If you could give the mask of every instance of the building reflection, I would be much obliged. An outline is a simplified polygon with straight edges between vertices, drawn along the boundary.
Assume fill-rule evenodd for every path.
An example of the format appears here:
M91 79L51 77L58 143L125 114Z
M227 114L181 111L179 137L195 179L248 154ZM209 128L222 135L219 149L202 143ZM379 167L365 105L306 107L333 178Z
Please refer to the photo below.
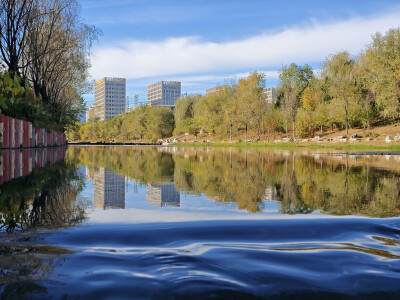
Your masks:
M148 183L146 191L146 197L147 201L155 205L162 207L180 207L180 193L176 190L174 182L164 184L158 184Z
M94 172L94 204L104 209L110 209L125 208L125 177L117 174L104 168L100 168Z

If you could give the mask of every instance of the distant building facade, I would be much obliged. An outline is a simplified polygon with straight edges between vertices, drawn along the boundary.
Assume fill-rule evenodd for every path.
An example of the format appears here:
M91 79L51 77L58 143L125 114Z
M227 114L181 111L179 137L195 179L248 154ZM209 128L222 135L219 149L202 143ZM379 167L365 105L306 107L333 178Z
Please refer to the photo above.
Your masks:
M169 207L173 206L180 207L180 193L176 190L175 185L172 181L171 183L161 184L148 184L146 190L146 200L151 203L158 206L165 207Z
M101 208L106 209L120 208L125 209L125 177L103 168L99 168L99 170L95 172L94 177L94 203Z
M113 117L121 114L125 112L126 86L126 78L117 78L105 77L95 83L95 117L97 117L102 121L106 120Z
M264 89L264 93L266 101L266 103L272 105L270 104L275 104L277 101L277 88L271 87Z
M217 86L215 87L206 89L206 96L217 92L221 89L221 86Z
M178 98L181 97L181 82L173 81L162 81L152 84L147 87L147 104L150 106L162 106L169 107L173 109Z
M89 121L94 119L95 117L95 108L92 106L90 106L87 111L86 114L86 122L90 122Z

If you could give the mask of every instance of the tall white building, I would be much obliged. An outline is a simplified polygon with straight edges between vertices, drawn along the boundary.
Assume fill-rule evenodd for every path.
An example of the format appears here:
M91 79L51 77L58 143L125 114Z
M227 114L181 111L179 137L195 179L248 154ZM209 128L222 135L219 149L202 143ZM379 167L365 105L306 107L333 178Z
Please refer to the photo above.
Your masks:
M181 82L173 81L161 81L156 83L152 84L147 87L147 102L149 106L162 106L169 107L173 109L175 106L176 101L181 95Z
M106 120L113 117L125 112L126 86L126 78L117 78L105 77L95 83L95 117L97 117L102 121Z
M86 122L88 122L93 119L95 118L95 108L92 106L90 106L87 111L86 114Z
M268 87L270 88L265 88L263 92L264 92L265 97L267 105L268 104L275 104L277 100L277 89L273 87Z

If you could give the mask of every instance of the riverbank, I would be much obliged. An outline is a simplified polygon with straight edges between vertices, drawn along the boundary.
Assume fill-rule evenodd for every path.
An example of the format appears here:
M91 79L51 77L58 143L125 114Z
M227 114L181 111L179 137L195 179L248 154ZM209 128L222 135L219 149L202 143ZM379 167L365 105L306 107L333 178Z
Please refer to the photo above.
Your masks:
M70 145L83 146L87 145L86 146L94 145L93 146L97 145L106 146L117 146L121 145L132 146L155 146L160 145L160 143L142 142L69 142L66 144Z
M205 147L203 146L222 147L244 147L277 148L283 149L302 148L328 149L341 150L357 150L361 151L374 150L381 150L400 151L400 143L396 144L387 145L383 144L365 144L361 143L355 144L347 143L349 144L338 144L316 143L304 143L288 142L284 143L262 142L236 142L232 143L220 142L200 142L194 143L178 142L171 145L178 146L198 146Z

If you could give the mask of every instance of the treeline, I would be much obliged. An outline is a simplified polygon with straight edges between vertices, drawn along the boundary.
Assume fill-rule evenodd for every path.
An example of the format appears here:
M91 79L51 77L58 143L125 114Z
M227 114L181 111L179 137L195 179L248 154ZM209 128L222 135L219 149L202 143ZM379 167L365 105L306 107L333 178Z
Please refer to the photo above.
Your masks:
M174 115L163 108L152 108L140 107L130 114L123 115L104 122L93 121L88 124L79 124L67 134L70 141L84 140L91 141L124 141L145 139L153 141L160 138L188 133L196 136L200 133L210 134L220 139L239 139L258 138L269 139L276 134L294 138L308 137L334 129L346 129L358 127L369 129L370 125L394 121L400 117L400 28L388 30L385 35L378 33L373 36L372 41L361 53L354 57L344 50L326 58L321 69L315 73L309 65L299 66L293 63L282 68L279 77L279 85L277 89L277 99L272 103L266 103L265 84L265 74L253 71L247 78L227 81L215 92L204 96L199 94L186 96L177 100Z
M309 65L299 66L293 63L288 66L284 66L280 72L276 103L270 106L266 105L264 92L265 80L263 73L254 72L247 78L225 83L218 91L207 96L197 95L189 96L178 100L176 106L176 123L175 134L189 132L195 135L202 131L222 137L230 137L245 134L246 140L248 130L252 130L253 136L275 131L282 132L293 138L313 136L317 130L322 132L330 128L345 129L352 127L361 127L368 128L372 123L389 121L399 118L400 108L400 28L390 30L385 34L375 34L370 44L358 55L353 58L346 50L330 56L324 62L320 72L314 72Z
M67 139L70 141L89 141L93 142L102 141L106 142L115 141L124 141L139 140L156 141L160 138L170 137L174 129L174 114L171 109L164 107L158 107L140 106L130 113L120 115L102 122L97 118L85 123L77 123L75 127L67 132Z
M80 8L77 0L0 0L0 112L13 117L33 122L35 127L47 127L62 131L69 125L75 123L79 114L84 110L84 102L81 96L90 88L88 81L89 55L92 41L97 37L97 29L83 23L80 16Z

